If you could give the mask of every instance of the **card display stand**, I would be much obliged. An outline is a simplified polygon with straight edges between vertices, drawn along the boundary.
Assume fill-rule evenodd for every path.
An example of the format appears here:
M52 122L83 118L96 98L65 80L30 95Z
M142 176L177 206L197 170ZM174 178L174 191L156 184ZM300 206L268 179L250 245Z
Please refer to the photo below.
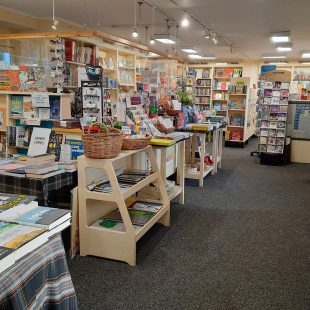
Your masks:
M110 159L93 159L82 156L78 157L78 174L79 184L78 189L79 211L80 251L81 256L92 255L123 261L135 267L136 263L136 242L157 222L166 226L170 226L170 202L153 152L150 145L144 149L132 151L122 151L116 158ZM159 202L163 205L153 218L138 230L134 229L132 222L129 215L125 200L130 198L131 199L141 190L152 183L155 183L159 189L160 194L160 198ZM115 169L123 168L134 169L134 156L144 152L147 155L151 165L152 173L140 182L122 192L115 173ZM126 230L123 232L92 226L94 222L103 217L110 212L119 209ZM94 192L88 190L87 186L92 181L105 174L110 182L112 190L112 194Z

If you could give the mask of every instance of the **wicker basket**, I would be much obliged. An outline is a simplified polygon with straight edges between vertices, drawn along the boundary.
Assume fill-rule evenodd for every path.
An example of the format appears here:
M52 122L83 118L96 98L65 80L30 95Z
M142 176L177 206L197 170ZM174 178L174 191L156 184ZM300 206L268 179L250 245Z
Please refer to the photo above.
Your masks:
M84 149L84 153L86 157L100 159L104 159L113 158L117 156L120 152L122 147L123 137L123 133L119 129L113 128L109 128L102 123L94 122L89 128L87 133L82 133L82 140ZM106 130L106 133L91 133L90 131L93 126L104 126Z
M123 140L122 149L125 150L136 150L144 148L149 145L150 141L151 141L152 137L151 135L147 135L146 137L137 138L125 137Z
M178 110L166 109L166 113L168 116L175 117L179 115L181 111Z

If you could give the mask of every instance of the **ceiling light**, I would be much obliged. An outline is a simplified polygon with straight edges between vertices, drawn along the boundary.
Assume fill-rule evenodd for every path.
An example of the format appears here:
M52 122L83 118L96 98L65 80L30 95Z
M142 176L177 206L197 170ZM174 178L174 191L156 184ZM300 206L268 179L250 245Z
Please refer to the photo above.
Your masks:
M287 62L270 62L267 64L274 65L284 65L289 63Z
M148 57L160 57L160 55L152 52L149 52L147 56Z
M135 39L136 38L139 36L136 28L135 28L133 32L132 31L132 35Z
M165 34L155 34L154 37L155 40L162 43L167 44L175 44L177 41L175 37L171 35Z
M310 65L310 62L309 61L305 61L301 60L298 62L305 65Z
M277 51L282 52L287 52L292 51L292 47L283 47L279 46L278 48L277 46Z
M188 27L189 25L189 17L188 19L189 15L190 14L186 14L182 20L181 22L181 26L184 27Z
M263 55L262 58L265 59L284 59L287 57L283 55Z
M155 44L155 40L153 35L150 40L150 44L153 45Z
M52 20L53 22L51 26L52 29L57 30L57 27L59 23L59 21L55 19L55 0L53 0L52 3Z
M152 14L152 35L150 40L150 44L153 45L155 44L154 31L155 33L155 7L153 7Z
M217 44L218 42L218 38L217 40L216 35L214 32L213 35L212 40L214 44Z
M212 60L217 59L213 56L203 56L195 54L191 54L187 56L192 59L207 60Z
M302 58L310 58L310 51L304 51L306 52L302 52Z
M290 32L281 32L277 33L272 33L270 39L271 37L271 41L275 43L279 43L288 42L290 41Z
M185 48L181 49L182 51L190 54L195 54L198 52L196 50L188 48Z
M218 62L220 63L216 63L216 65L220 66L224 66L229 64L225 62Z

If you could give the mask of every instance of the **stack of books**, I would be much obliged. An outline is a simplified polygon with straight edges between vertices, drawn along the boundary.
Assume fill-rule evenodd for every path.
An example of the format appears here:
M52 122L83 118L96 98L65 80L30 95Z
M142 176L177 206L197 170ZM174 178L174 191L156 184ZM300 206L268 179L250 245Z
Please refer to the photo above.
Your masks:
M31 196L15 194L0 193L0 273L11 266L19 259L36 249L43 244L48 241L50 237L70 226L71 218L71 211L67 210L45 207L40 207L35 200L36 196Z
M140 230L143 226L149 222L163 206L161 203L144 201L136 201L128 208L128 212L133 225L134 230L136 231ZM111 212L102 218L95 222L92 226L93 227L101 228L124 232L126 229L124 224L120 213L118 209Z
M120 188L122 192L125 192L127 189L143 180L152 173L151 171L147 170L129 170L127 171L122 171L117 177ZM96 184L93 187L89 188L92 191L104 193L112 193L112 187L110 183L107 179L103 178L101 182Z

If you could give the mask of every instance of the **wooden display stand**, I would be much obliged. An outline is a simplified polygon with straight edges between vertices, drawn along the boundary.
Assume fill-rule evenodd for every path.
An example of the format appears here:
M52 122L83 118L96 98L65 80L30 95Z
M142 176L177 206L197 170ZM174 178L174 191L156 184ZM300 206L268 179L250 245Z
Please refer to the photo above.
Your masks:
M136 243L154 224L158 222L166 226L170 226L170 202L160 173L151 146L147 148L135 151L122 151L116 158L110 159L93 159L82 156L78 157L78 166L79 188L78 187L79 212L80 252L81 256L92 255L124 261L133 266L136 266ZM134 229L126 206L125 200L131 197L152 182L156 182L160 192L160 201L163 206L149 222L137 231ZM145 151L149 159L152 169L152 173L142 181L132 186L124 192L122 192L118 183L115 170L121 167L126 167L133 170L134 155ZM95 221L117 208L119 209L126 231L122 232L91 226ZM107 176L112 186L112 194L100 193L87 190L87 184L105 173Z
M223 127L213 131L213 135L212 152L211 154L214 161L213 166L207 166L207 169L200 169L200 171L192 172L187 170L185 173L185 178L194 179L199 180L199 187L203 187L203 183L205 176L209 174L213 175L217 173L218 169L222 167L222 159ZM193 136L189 139L186 145L186 164L192 165L197 161L195 157L197 147L199 151L199 161L200 167L205 167L204 159L206 154L206 147L205 143L208 132L193 132ZM197 137L199 137L201 141L201 146L197 146Z

